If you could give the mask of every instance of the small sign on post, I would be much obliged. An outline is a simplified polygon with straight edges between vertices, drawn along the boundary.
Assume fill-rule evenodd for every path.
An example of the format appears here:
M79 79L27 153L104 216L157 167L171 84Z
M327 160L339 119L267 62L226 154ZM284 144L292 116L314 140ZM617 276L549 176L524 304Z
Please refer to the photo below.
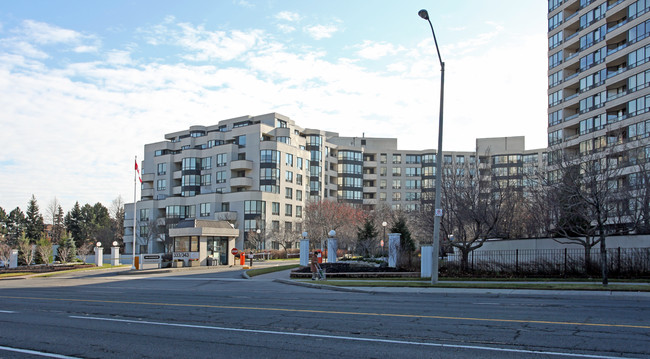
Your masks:
M231 253L233 255L237 255L238 253L238 249L236 248L232 248Z
M435 216L438 217L442 217L443 215L443 210L439 208L435 210Z

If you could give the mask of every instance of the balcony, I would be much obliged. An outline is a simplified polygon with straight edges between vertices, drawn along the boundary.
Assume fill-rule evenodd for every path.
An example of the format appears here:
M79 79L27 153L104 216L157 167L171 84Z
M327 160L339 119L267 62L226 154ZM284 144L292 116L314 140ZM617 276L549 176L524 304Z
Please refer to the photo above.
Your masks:
M252 170L253 168L253 161L249 160L235 160L230 163L230 169L233 170Z
M250 177L236 177L230 179L230 186L233 187L252 187L253 185L253 179Z

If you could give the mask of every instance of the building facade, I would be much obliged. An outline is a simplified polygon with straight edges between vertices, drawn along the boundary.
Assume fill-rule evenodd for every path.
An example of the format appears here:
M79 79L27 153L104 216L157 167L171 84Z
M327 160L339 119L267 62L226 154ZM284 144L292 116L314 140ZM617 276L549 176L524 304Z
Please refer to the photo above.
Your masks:
M247 116L222 121L212 126L193 126L186 130L167 134L164 141L145 145L145 156L141 164L142 174L141 196L135 207L136 253L159 253L173 250L173 242L169 234L181 220L192 219L200 220L229 221L240 232L234 246L239 249L278 249L299 241L303 227L304 211L308 201L335 200L352 204L370 211L384 204L396 210L414 211L434 202L436 157L433 150L399 150L395 138L340 137L338 133L300 127L288 117L275 113L256 116ZM544 150L524 150L524 137L478 139L476 151L444 153L445 170L467 176L475 176L481 171L491 179L513 181L519 186L523 186L524 167L541 166ZM125 250L130 253L133 239L134 203L125 205ZM207 249L223 254L225 248Z
M559 176L553 166L567 159L601 158L618 167L622 167L619 178L611 179L614 186L638 186L643 169L638 164L646 163L650 156L650 1L622 0L548 0L548 74L549 78L548 105L549 179L555 179Z

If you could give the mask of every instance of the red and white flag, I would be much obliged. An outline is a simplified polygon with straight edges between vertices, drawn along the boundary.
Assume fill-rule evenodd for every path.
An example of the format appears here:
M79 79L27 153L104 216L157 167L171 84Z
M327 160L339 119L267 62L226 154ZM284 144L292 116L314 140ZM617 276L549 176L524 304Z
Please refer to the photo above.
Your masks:
M137 162L137 161L136 159L135 166L135 170L137 173L138 178L140 182L141 184L142 182L142 181L140 173Z

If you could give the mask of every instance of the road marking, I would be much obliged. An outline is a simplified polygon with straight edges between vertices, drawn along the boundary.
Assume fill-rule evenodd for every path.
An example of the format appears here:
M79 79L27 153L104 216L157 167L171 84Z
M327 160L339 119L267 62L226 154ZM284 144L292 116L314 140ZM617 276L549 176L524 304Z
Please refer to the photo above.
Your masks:
M15 311L1 310L0 309L0 313L16 313Z
M571 357L602 359L632 359L630 358L605 356L563 352L543 351L482 346L436 343L420 342L386 339L328 335L277 331L234 328L211 326L161 322L130 320L110 318L75 316L70 316L70 318L101 321L116 322L162 326L212 330L277 335L332 339L351 341L369 342L417 346L440 347L445 348L462 349L516 353Z
M15 352L46 357L64 359L81 359L81 358L63 355L43 352L33 350L14 348L10 347L0 346L0 350Z
M650 325L611 324L605 323L564 322L554 321L531 320L515 319L489 318L461 317L409 314L378 313L366 312L356 312L334 311L307 309L276 308L270 307L256 307L238 306L195 304L170 303L156 302L142 302L92 299L58 298L36 297L0 296L0 298L31 300L62 301L93 303L129 304L133 305L183 307L202 308L229 309L284 312L305 313L346 315L357 316L393 317L406 318L429 319L456 320L490 322L515 323L530 324L565 325L600 327L625 328L650 329Z

